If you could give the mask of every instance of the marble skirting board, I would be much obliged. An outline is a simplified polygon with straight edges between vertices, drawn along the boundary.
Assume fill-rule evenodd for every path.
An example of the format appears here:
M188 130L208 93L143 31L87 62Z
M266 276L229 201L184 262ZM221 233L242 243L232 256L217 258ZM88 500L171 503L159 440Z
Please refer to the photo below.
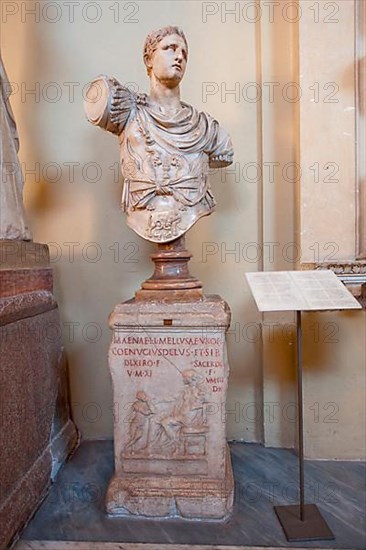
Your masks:
M20 541L13 550L249 550L263 550L263 547L226 546L198 545L169 545L143 544L114 543L72 542L44 541L34 541L26 542ZM283 548L266 547L266 550L283 550ZM297 546L295 550L305 550Z

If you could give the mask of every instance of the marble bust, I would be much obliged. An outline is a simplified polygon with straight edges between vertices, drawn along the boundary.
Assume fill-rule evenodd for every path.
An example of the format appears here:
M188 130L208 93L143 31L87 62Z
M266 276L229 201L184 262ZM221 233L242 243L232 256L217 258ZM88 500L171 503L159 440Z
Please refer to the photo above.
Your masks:
M127 223L135 232L148 241L159 243L167 243L183 236L196 221L214 210L215 202L208 180L209 167L225 167L232 163L233 151L230 137L214 118L180 100L180 84L184 76L188 54L188 45L183 31L177 27L169 26L150 33L146 38L143 56L150 82L150 95L131 92L113 77L101 76L92 81L88 87L84 104L87 117L91 123L119 136L121 156L121 166L124 182L122 197L122 208L127 214Z

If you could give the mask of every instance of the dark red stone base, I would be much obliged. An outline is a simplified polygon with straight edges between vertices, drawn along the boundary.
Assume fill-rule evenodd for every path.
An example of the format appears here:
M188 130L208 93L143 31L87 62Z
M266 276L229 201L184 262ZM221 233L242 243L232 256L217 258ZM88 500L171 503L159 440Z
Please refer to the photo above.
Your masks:
M4 282L0 296L0 479L0 548L7 548L28 521L44 497L59 468L78 443L78 434L70 418L67 390L67 367L62 345L62 338L58 308L52 292L52 269L45 267L19 267L7 268L0 270L0 281Z

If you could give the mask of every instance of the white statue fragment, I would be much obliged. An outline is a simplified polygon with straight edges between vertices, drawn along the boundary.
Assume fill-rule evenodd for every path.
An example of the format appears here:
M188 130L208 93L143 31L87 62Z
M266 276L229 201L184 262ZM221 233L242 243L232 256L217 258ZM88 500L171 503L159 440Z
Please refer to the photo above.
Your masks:
M0 194L0 239L5 240L32 240L32 235L25 221L25 213L23 203L23 190L24 182L20 164L18 157L19 145L19 140L14 117L10 104L9 99L11 87L0 55L0 165L1 171Z

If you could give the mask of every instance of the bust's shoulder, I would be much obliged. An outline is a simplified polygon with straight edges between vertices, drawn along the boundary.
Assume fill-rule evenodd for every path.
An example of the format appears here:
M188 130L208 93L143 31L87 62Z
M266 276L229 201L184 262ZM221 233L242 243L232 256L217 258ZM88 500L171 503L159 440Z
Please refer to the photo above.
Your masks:
M90 122L116 134L120 134L123 129L132 110L140 100L138 96L143 94L136 94L127 87L121 84L119 80L115 77L102 74L93 79L87 87L84 102L84 109L87 117Z

